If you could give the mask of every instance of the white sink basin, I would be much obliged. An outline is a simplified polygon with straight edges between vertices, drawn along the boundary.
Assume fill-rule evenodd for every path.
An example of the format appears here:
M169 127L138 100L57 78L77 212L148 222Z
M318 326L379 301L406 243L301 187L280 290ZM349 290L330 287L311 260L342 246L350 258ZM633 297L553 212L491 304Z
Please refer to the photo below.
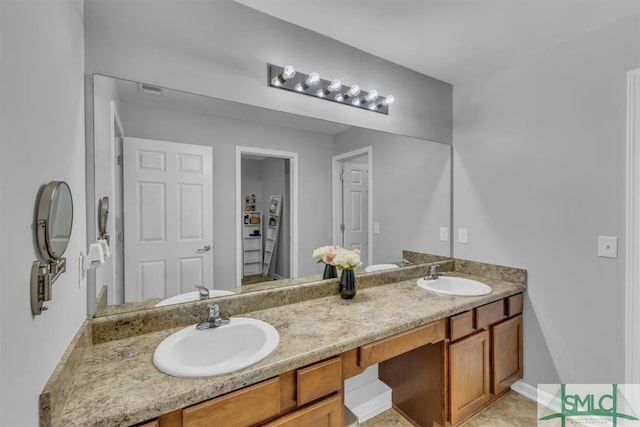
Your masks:
M270 354L279 345L279 335L276 329L268 323L256 319L236 317L231 319L229 324L215 328L199 330L193 325L183 329L169 336L158 345L153 355L153 363L160 371L173 376L182 377L204 377L225 374L247 367L258 362Z
M176 295L161 301L154 306L159 307L163 306L195 301L200 300L199 291L194 291ZM213 290L209 289L209 298L235 294L234 292L223 290Z
M365 268L365 272L372 272L381 271L385 270L398 268L398 265L394 264L372 264L374 265L370 265Z
M451 276L442 276L435 280L429 280L422 278L417 281L418 286L427 290L442 294L465 296L476 296L489 294L493 291L488 285L474 280Z

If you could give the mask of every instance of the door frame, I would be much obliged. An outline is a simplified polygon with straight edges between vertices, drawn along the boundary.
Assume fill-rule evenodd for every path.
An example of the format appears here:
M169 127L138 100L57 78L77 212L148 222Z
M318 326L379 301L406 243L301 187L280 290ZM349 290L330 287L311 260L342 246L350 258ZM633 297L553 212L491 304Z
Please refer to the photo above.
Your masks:
M242 262L242 226L243 222L241 216L243 211L241 207L243 198L241 187L241 159L243 154L258 155L269 157L282 158L290 161L290 166L289 189L290 193L289 210L291 231L290 236L291 245L290 256L290 277L298 277L298 271L299 234L298 225L298 189L299 185L298 176L299 165L297 152L292 152L237 145L236 150L236 195L235 199L236 211L236 282L239 287L241 284L243 275Z
M337 244L340 240L340 232L342 201L342 197L340 179L341 163L353 158L360 157L366 154L368 166L368 199L367 230L368 238L367 259L369 264L373 264L373 170L372 145L366 147L340 154L332 157L332 215L333 245Z
M627 192L626 203L626 280L625 353L625 383L630 384L640 384L640 69L628 72L627 79L628 92L627 107L627 161L626 188Z

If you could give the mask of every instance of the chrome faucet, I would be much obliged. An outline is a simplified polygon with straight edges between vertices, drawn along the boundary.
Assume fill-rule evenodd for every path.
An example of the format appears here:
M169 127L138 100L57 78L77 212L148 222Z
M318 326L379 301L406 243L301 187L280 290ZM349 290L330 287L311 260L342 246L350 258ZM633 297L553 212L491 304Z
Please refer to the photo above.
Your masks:
M398 265L399 267L403 267L406 266L411 265L411 262L404 258L402 258L395 264Z
M195 285L195 286L199 291L199 298L200 300L204 300L209 298L209 291L205 286L199 285Z
M223 318L220 314L218 304L208 304L209 312L209 317L207 321L200 323L196 325L196 329L201 330L216 328L222 325L228 324L231 321L227 318Z
M430 274L425 277L426 280L436 280L441 276L446 274L443 272L438 272L436 271L438 266L436 265L431 265L430 268L429 273Z

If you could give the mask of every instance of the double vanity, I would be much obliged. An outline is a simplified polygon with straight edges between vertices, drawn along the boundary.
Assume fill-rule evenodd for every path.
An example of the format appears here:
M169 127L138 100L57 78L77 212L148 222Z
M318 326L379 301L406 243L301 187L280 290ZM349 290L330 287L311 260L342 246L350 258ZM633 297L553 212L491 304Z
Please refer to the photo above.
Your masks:
M155 426L262 426L343 425L343 381L362 372L368 367L379 363L379 378L392 388L394 406L409 419L422 426L457 425L486 406L522 376L522 299L527 271L461 260L448 260L358 275L358 292L354 300L341 300L335 279L230 296L215 300L222 315L230 317L232 326L235 318L255 319L272 326L278 333L277 347L257 362L238 370L209 377L190 378L167 375L156 368L152 359L157 347L176 332L208 319L208 301L200 301L86 320L40 395L40 425ZM419 279L429 274L431 265L448 274L440 279L458 277L484 283L492 289L490 293L477 296L460 296L426 290L416 284ZM204 352L224 353L226 349L209 346Z

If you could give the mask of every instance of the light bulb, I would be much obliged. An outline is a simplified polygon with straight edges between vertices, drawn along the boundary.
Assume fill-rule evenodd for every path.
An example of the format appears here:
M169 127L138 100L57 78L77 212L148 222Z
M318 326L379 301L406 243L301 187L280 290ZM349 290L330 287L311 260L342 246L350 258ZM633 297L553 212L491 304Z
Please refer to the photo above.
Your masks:
M336 79L335 81L334 79L328 87L330 91L330 92L334 92L338 91L341 87L342 86L340 81Z
M372 104L374 103L368 105L368 109L373 110L375 110L377 108L376 104Z
M359 98L357 98L352 101L352 105L357 106L358 106L362 103L361 102Z
M314 72L311 72L305 81L305 84L309 86L312 86L318 83L320 79L319 74Z
M306 90L313 86L314 86L318 83L320 79L318 73L312 72L302 83L298 83L295 87L296 90L301 92Z
M319 97L323 98L325 95L325 91L323 89L319 89L316 91L316 95Z
M365 97L366 100L368 101L372 101L377 99L378 98L378 94L376 90L371 90Z
M338 94L335 96L335 100L339 102L343 102L344 100L344 98L342 94Z
M358 85L356 84L355 84L350 87L350 88L346 93L346 94L348 97L352 97L356 96L360 93L360 89Z
M296 72L294 67L290 65L286 65L288 66L285 66L283 72L278 75L278 76L273 78L272 81L272 85L276 86L280 86L285 82L294 76Z
M387 106L391 104L395 101L395 99L393 95L389 95L384 98L383 98L381 102L377 103L377 107L380 108Z
M285 66L283 71L281 75L284 81L285 81L295 76L295 69L292 65L288 65L286 66Z

